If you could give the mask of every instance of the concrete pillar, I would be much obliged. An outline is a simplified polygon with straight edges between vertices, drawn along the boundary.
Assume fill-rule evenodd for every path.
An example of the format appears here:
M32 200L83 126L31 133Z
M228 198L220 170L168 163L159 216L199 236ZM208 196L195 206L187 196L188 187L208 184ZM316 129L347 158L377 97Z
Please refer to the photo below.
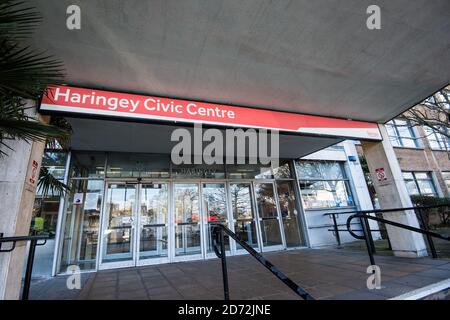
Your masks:
M2 151L6 152L9 156L3 156L0 160L0 233L4 233L4 237L28 235L30 226L37 182L42 158L45 146L45 142L28 142L21 140L11 140L6 142L13 150L2 147ZM0 299L18 299L20 292L22 275L26 254L26 242L16 243L16 247L11 253L0 253ZM26 110L37 117L34 107ZM42 122L48 122L48 118L39 117L37 118ZM4 244L3 247L10 247L10 244Z
M367 141L362 141L362 146L377 194L381 208L384 209L404 207L411 207L412 203L405 184L399 164L388 136L387 130L384 125L379 125L383 140L379 142ZM391 226L386 226L393 250L396 256L409 257L418 257L427 255L426 247L423 236L420 234ZM382 214L385 219L419 228L419 224L413 211L409 211L402 211ZM377 178L384 172L385 178Z

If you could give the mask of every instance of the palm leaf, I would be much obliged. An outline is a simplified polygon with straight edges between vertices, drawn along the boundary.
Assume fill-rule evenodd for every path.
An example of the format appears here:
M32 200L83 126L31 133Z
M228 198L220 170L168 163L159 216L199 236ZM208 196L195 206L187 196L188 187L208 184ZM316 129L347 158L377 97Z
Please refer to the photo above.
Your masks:
M41 192L44 197L51 195L65 195L71 189L67 185L62 182L52 175L46 167L41 167L37 187Z
M24 7L24 2L19 2L11 0L0 0L0 33L2 37L20 39L29 37L29 36L37 25L42 21L42 17L30 7Z
M29 47L22 48L15 44L10 44L4 39L0 44L0 95L18 95L24 98L37 99L46 89L49 84L61 84L64 78L63 65L60 61L56 60L42 52L35 52Z

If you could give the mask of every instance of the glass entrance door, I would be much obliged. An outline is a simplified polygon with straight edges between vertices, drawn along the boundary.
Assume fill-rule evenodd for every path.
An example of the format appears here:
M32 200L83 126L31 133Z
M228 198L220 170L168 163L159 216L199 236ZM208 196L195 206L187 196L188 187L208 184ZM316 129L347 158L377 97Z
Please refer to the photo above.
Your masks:
M229 183L229 195L231 202L231 209L233 217L234 231L240 238L253 248L257 248L259 247L257 238L256 215L254 211L254 204L251 187L251 183ZM238 243L236 246L236 250L244 250Z
M106 188L105 197L104 214L103 219L101 256L100 269L114 267L120 267L133 266L135 263L134 258L136 234L135 229L137 198L137 184L121 183L109 183Z
M144 183L140 186L139 199L139 216L138 265L143 265L148 264L168 262L168 247L169 216L168 211L169 208L168 183Z
M228 226L227 207L227 196L224 182L218 182L216 183L202 183L202 197L203 201L202 205L203 215L205 222L205 231L206 253L212 255L214 251L211 236L212 229L213 225L219 223ZM230 250L229 243L229 236L224 236L226 250Z
M201 241L202 237L200 213L199 194L199 184L195 183L174 183L173 186L174 227L174 260L176 261L194 259L200 259L202 256L202 250Z
M282 232L280 226L280 219L278 209L277 200L275 196L274 186L273 182L258 183L260 182L254 184L258 212L258 216L261 238L262 247L263 251L280 249L283 248L283 243Z

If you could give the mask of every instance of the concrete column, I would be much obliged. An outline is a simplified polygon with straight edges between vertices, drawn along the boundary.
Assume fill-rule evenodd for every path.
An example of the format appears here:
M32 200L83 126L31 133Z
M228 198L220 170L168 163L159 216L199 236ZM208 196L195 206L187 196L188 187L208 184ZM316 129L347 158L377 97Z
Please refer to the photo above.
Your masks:
M362 146L374 184L381 208L384 209L404 207L411 207L412 203L405 184L399 164L389 139L387 131L384 125L379 125L383 140L379 142L367 141L362 141ZM426 246L422 235L417 233L391 226L386 226L393 250L396 256L409 257L418 257L427 255ZM419 228L419 224L413 211L409 211L402 211L382 214L385 219ZM380 174L384 171L385 175L385 179L379 179L377 173Z
M30 226L37 182L42 158L45 146L45 142L28 142L21 140L11 140L6 142L13 150L2 147L2 151L6 152L9 156L3 156L0 160L0 232L4 234L4 237L28 235ZM0 253L0 299L18 299L20 292L22 275L26 254L26 242L16 243L16 247L11 253ZM27 110L38 118L40 122L48 122L48 118L37 116L34 107ZM3 244L5 248L11 246L8 244Z

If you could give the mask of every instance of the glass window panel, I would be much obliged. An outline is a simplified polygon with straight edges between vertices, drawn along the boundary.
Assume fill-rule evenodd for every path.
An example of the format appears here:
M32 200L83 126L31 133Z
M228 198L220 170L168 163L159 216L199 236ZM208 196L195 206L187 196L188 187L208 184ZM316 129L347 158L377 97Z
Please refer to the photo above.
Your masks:
M167 257L168 253L167 247L168 243L168 226L168 185L165 183L155 183L153 184L144 184L141 186L140 205L140 225L141 229L140 238L140 258Z
M297 172L300 180L327 180L344 179L344 174L340 162L328 161L297 161Z
M199 221L199 193L197 184L180 184L178 183L174 185L174 197L175 201L174 205L175 213L175 222L178 223L191 222L195 222Z
M423 195L434 195L435 193L433 184L431 180L418 180L417 182L419 187L420 193Z
M81 177L100 178L104 176L104 174L106 155L105 153L85 152L72 152L71 159L71 171L73 177Z
M418 179L430 179L429 175L427 173L423 172L415 172L414 174L417 180Z
M412 173L410 172L404 172L402 173L403 175L403 179L414 179L414 177Z
M419 194L419 190L418 189L415 181L413 180L405 180L405 183L408 190L409 195L417 195Z
M137 185L131 184L109 184L106 196L105 215L105 223L106 227L103 234L105 243L102 261L104 262L132 260L133 256L133 232L132 227L134 216L136 201L136 191Z
M450 180L450 172L442 172L442 176L444 180Z
M277 217L277 209L275 200L274 195L273 185L270 183L259 183L255 184L255 188L258 207L259 216L262 218Z
M100 211L102 206L103 188L104 180L74 180L71 184L71 193L68 195L67 200L63 233L63 242L62 246L60 272L65 272L67 267L74 264L79 266L83 270L95 269L96 256L100 218ZM78 198L81 196L83 200L81 203L74 203L74 198L76 194Z
M291 173L288 161L280 161L280 166L276 168L273 168L273 171L275 179L288 178L292 178Z
M416 147L416 141L413 139L406 138L402 138L402 141L403 147L407 147L414 148Z
M153 154L119 153L108 153L107 170L107 176L115 178L129 177L142 178L168 178L170 175L170 170L169 157L166 155Z
M203 164L194 164L188 165L185 164L181 165L172 165L172 172L173 178L202 178L221 179L225 178L225 174L224 165L218 164L207 165Z
M62 179L64 178L66 162L67 158L67 153L63 152L45 152L42 161L42 166L46 168L54 177L58 179Z
M291 247L299 246L303 243L300 231L294 191L293 185L293 181L278 181L277 184L278 196L280 208L280 213L283 221L283 225L286 241L286 246Z
M230 184L230 192L232 207L233 215L234 219L253 219L254 217L250 188L250 184Z
M175 250L177 256L183 255L187 255L200 254L201 250L200 225L198 224L178 225L175 228Z
M263 165L257 164L235 164L231 165L227 165L227 172L228 178L233 179L273 179L273 173L272 168Z
M310 209L315 208L327 208L349 206L355 206L351 195L348 191L348 188L345 181L339 180L334 181L300 181L300 186L303 200L304 200L306 208Z

